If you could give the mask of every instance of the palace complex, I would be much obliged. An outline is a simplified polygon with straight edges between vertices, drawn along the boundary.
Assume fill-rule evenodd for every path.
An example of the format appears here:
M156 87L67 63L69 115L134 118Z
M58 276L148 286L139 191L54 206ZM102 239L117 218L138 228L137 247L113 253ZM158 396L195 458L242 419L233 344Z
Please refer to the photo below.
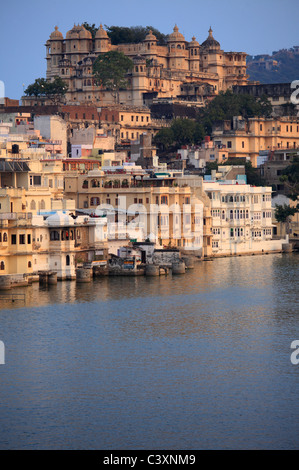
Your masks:
M111 51L117 51L122 52L133 60L134 67L128 74L128 88L120 92L120 103L127 105L142 106L152 103L154 99L173 98L201 103L202 105L221 91L224 91L236 85L246 85L248 78L246 71L246 52L224 52L221 48L220 44L213 36L213 32L210 27L208 38L200 44L194 36L189 43L175 24L172 34L167 35L167 45L159 45L157 38L150 31L142 43L112 45L107 33L101 25L94 38L88 30L81 25L75 25L64 37L57 26L46 43L47 56L47 79L52 79L56 76L61 77L68 85L68 91L66 97L66 103L79 104L108 105L114 102L114 98L110 92L99 87L95 82L92 71L94 62L99 55ZM28 97L23 100L24 104L31 104L32 98Z

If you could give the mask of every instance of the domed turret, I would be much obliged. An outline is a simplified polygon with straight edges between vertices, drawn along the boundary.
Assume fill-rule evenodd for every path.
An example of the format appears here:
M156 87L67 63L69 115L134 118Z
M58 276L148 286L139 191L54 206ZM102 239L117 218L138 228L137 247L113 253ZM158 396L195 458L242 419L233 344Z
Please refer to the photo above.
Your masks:
M157 38L156 37L152 32L152 30L149 30L149 31L144 40L144 42L150 41L153 42L157 42Z
M168 37L168 42L185 42L185 37L179 31L179 29L176 24L173 30L173 34L172 32Z
M92 35L90 31L88 31L83 25L80 27L81 29L79 33L79 38L82 39L92 40Z
M107 33L103 28L102 23L97 31L95 38L95 53L104 53L110 51L111 47L111 42L109 37Z
M100 24L100 28L98 29L96 34L95 39L108 39L109 41L109 37L107 33L103 28L102 24Z
M192 41L188 43L188 47L191 48L200 47L198 40L197 42L196 39L193 35L192 40Z
M52 32L50 36L50 39L53 40L63 40L63 36L61 32L58 30L58 26L55 26L55 31Z
M213 33L211 26L209 30L209 35L207 39L201 44L202 48L207 49L220 49L220 43L214 39L212 32Z

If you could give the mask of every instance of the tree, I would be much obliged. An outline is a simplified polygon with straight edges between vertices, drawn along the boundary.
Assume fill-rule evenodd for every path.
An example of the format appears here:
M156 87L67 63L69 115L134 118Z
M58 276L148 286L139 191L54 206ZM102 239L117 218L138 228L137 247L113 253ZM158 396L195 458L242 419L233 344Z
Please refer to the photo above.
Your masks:
M109 52L102 54L98 57L94 63L93 68L93 73L97 84L101 86L106 89L111 90L115 100L118 104L119 100L119 92L121 88L125 89L129 85L125 77L129 70L133 68L133 63L131 59L130 59L121 52L115 51L109 51Z
M116 45L124 43L139 43L143 41L150 30L157 38L159 44L166 44L166 40L167 36L162 33L154 27L150 26L143 27L143 26L122 27L116 26L109 26L105 25L107 32L112 44Z
M29 85L27 88L24 92L27 96L34 96L36 97L45 96L45 92L48 84L46 79L42 78L37 78L34 83Z
M299 195L299 157L295 156L292 161L292 163L285 168L282 173L282 175L280 179L285 185L288 191L288 197L294 201L296 201Z
M159 130L159 131L155 136L153 140L155 144L156 145L160 147L163 151L167 150L173 143L174 141L174 137L173 132L171 128L163 128Z
M206 134L211 135L213 124L217 121L232 120L234 116L241 116L246 119L252 117L262 117L260 116L269 117L272 112L272 108L271 104L266 96L263 96L259 98L249 95L242 95L234 94L230 89L225 92L221 92L210 102L206 108L204 108L199 112L198 121L204 126Z
M84 22L82 26L91 33L93 40L95 37L96 33L99 28L94 24L90 24L86 22Z
M43 78L36 79L34 83L28 86L26 90L25 89L25 94L28 96L43 97L47 98L55 104L58 104L67 91L68 87L66 83L59 77L55 77L52 82L48 81Z
M286 234L288 235L289 233L289 229L290 217L294 216L298 211L299 213L299 205L298 203L296 207L290 207L289 205L283 204L285 205L276 205L275 212L275 216L276 220L282 224L286 224Z
M157 133L154 139L156 145L160 146L164 151L171 146L178 148L184 145L200 144L202 141L205 135L203 126L195 121L190 119L175 119L172 123L171 127L162 129Z

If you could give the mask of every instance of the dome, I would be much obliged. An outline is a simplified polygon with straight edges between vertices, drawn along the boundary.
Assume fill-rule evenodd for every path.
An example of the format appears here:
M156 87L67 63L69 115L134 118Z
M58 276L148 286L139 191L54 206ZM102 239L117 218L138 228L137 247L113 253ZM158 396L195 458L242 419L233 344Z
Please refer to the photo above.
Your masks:
M197 42L196 39L193 35L192 40L192 41L188 43L188 47L200 47L198 40Z
M63 40L63 36L61 32L58 30L58 26L55 26L55 31L51 33L50 38L50 39L55 40Z
M72 29L68 31L66 35L66 39L78 39L81 37L82 39L82 36L80 36L80 33L83 34L81 33L85 34L84 31L85 31L90 34L83 26L78 25L74 25ZM91 38L91 35L90 36Z
M46 221L48 225L53 227L62 226L67 226L74 225L74 219L67 214L66 214L61 211L59 211L54 214L50 216L46 219Z
M204 48L211 49L220 49L220 43L214 39L212 32L213 33L211 26L209 30L209 35L207 39L202 43L202 47Z
M179 29L176 24L173 30L173 34L172 32L168 37L168 42L185 42L185 36L184 38L183 34L179 33Z
M102 24L101 24L99 29L97 31L95 38L98 39L109 39L109 37L107 33L103 28Z
M88 31L82 24L81 28L82 28L79 34L79 38L82 39L92 39L92 35L90 31Z
M144 40L145 41L156 41L157 43L157 39L156 37L152 32L152 30L149 30L149 31Z

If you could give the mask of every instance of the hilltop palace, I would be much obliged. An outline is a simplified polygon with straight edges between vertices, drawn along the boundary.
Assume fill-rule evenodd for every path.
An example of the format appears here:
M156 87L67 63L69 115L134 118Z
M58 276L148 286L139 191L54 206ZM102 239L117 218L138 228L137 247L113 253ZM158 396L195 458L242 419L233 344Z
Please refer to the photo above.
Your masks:
M69 104L111 104L114 100L110 92L96 85L92 72L93 63L100 54L113 50L120 51L133 60L134 64L133 70L128 74L128 88L120 92L120 102L127 105L140 106L148 105L155 99L179 99L204 103L208 99L218 94L221 90L225 91L235 85L246 85L248 77L246 73L246 52L224 52L221 48L219 42L214 39L211 27L208 38L200 45L193 36L191 43L187 41L176 25L168 37L166 45L159 45L156 37L150 31L142 43L136 44L126 44L112 45L107 33L101 25L93 39L91 33L81 25L76 25L63 37L57 26L46 43L47 57L47 79L52 79L56 76L61 77L69 86L65 101Z

